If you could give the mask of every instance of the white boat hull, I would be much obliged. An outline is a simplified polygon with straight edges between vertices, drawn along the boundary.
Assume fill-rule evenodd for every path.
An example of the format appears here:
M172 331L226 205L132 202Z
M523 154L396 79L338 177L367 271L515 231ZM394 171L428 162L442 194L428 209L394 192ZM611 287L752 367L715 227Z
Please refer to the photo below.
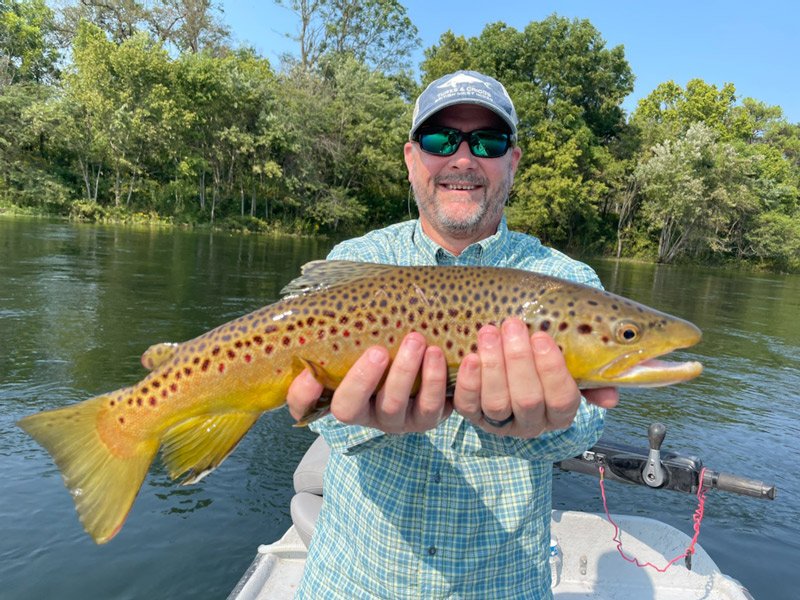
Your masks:
M689 571L680 560L663 574L651 568L640 568L620 556L612 539L613 528L602 515L570 511L552 511L552 533L559 543L562 559L560 577L553 589L555 600L752 600L750 594L735 580L723 574L707 553L698 545ZM228 600L288 600L293 598L305 564L307 553L305 545L293 525L278 542L259 547L257 556L230 596ZM643 563L648 561L660 566L685 550L691 540L688 536L674 528L657 520L619 514L613 517L620 527L623 550Z

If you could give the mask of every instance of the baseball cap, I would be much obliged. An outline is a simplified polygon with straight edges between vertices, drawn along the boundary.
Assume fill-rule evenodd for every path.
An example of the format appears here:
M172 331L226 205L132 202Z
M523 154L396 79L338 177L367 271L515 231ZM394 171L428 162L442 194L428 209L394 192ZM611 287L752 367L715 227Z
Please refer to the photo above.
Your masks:
M518 119L513 103L504 86L493 78L475 71L460 70L442 77L429 84L416 100L409 137L411 140L416 131L430 116L447 107L459 104L473 104L486 107L501 117L509 127L512 135L516 136Z

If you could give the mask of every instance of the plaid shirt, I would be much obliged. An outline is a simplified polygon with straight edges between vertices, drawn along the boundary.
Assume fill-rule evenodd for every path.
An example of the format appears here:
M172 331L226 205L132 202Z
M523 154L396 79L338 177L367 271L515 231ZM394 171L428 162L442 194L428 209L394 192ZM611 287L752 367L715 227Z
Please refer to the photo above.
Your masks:
M532 440L496 436L475 427L455 412L434 430L416 434L392 435L370 428L346 425L329 416L312 424L333 449L324 478L324 500L297 598L477 599L550 599L551 595L549 557L552 463L581 453L600 439L605 411L582 401L575 422L566 430L546 433ZM457 257L432 242L416 220L397 224L336 246L327 258L407 265L480 265L523 268L597 286L601 285L593 269L543 245L536 238L509 231L504 218L495 235L470 246Z

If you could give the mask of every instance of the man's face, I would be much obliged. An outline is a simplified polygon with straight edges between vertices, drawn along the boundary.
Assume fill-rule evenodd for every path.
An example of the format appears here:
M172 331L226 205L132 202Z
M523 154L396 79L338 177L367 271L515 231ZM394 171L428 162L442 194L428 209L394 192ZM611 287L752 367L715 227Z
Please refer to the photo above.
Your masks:
M446 247L449 240L466 240L471 243L494 234L500 221L521 153L518 147L511 148L504 156L496 158L479 158L472 155L465 140L453 156L438 156L424 152L417 143L407 142L404 148L405 160L423 227L436 241ZM426 121L426 125L444 126L467 132L479 129L508 130L502 120L493 112L480 106L464 104L445 108Z

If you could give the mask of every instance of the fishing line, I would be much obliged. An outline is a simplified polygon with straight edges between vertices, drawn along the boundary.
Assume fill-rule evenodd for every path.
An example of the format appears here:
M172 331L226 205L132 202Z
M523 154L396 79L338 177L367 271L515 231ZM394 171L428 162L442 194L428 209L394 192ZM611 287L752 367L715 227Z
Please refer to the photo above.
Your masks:
M691 571L692 556L695 552L695 548L700 532L700 527L704 514L706 491L703 487L705 468L701 469L697 494L698 506L692 517L694 534L689 545L684 553L670 560L664 567L660 567L650 562L642 563L636 558L627 556L622 549L622 542L620 538L620 528L611 517L608 508L604 482L604 467L600 464L599 469L600 476L599 482L603 505L607 519L614 527L615 531L612 541L616 542L617 550L623 559L641 568L650 567L659 572L663 573L679 560L684 559L686 568Z

